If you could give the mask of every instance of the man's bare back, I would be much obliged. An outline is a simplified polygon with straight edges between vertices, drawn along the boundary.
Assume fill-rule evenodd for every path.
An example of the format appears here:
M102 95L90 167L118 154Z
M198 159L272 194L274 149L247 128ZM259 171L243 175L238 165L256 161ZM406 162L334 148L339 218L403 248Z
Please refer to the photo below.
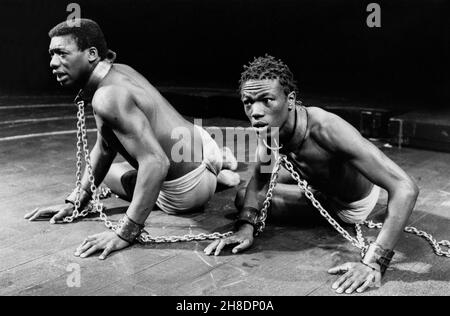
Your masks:
M182 117L157 90L141 75L131 67L123 64L114 64L109 73L100 84L93 98L93 104L100 98L108 98L107 94L111 91L114 96L120 93L125 93L130 101L128 106L137 107L139 112L147 119L157 140L164 151L167 157L171 157L171 151L175 143L181 142L185 142L184 149L193 151L187 155L192 158L200 156L200 161L193 161L195 160L176 162L170 158L170 167L167 175L166 180L176 179L197 168L201 162L202 152L202 142L201 135L195 130L194 125ZM109 144L117 149L120 153L133 167L137 169L137 162L125 149L121 144L114 132L114 128L100 116L96 114L97 124L102 135ZM184 138L178 139L172 138L172 132L177 128L183 128L189 131L189 135L193 135L189 140ZM194 154L195 149L197 151L195 156Z
M94 188L102 183L110 185L111 191L131 201L117 229L90 236L76 249L75 256L85 257L102 250L101 260L107 257L111 252L125 248L137 240L147 219L156 204L164 212L174 214L197 210L206 204L214 194L217 183L233 186L239 183L239 175L223 168L234 169L238 166L234 155L226 167L223 161L231 158L231 152L220 148L207 132L185 120L142 75L126 65L114 65L102 32L96 21L80 18L80 25L75 27L65 21L57 25L49 32L50 42L49 49L51 69L57 80L63 86L81 88L83 92L78 95L88 101L92 96L92 105L98 131L96 144L92 147L83 176L78 172L77 186L62 204L36 209L24 216L31 221L51 215L50 223L57 223L74 213L76 208L84 209L92 199ZM113 163L119 152L129 163ZM173 153L174 147L186 151L177 157ZM183 130L179 137L172 137L177 128ZM83 119L80 113L79 126L83 125Z

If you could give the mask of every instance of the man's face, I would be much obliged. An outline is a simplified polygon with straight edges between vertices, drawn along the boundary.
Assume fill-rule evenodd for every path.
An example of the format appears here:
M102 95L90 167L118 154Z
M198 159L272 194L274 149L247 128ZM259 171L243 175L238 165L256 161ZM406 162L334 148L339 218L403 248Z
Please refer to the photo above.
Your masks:
M58 82L63 86L69 87L82 84L81 82L88 76L89 69L88 50L83 51L79 50L76 42L71 35L66 35L64 36L57 36L52 38L50 43L49 52L51 57L50 66L54 75L56 76Z
M288 99L281 86L278 79L274 80L250 80L244 83L241 92L241 99L244 105L245 111L253 127L257 130L258 134L264 134L269 131L271 136L274 136L277 130L282 127L288 118Z

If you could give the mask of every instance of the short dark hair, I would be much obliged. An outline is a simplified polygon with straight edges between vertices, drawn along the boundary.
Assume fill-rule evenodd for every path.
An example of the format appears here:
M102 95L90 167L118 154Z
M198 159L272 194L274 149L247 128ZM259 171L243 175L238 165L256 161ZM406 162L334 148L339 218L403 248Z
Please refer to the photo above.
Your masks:
M263 57L254 58L254 60L247 65L244 65L244 70L241 74L241 77L239 83L239 91L241 92L243 85L246 81L253 80L273 80L278 79L282 87L285 94L287 95L291 92L294 91L298 94L297 84L292 73L287 65L283 61L275 59L273 56L267 54Z
M50 38L60 36L71 35L74 39L77 45L80 50L84 50L92 47L96 48L101 59L105 59L107 55L108 51L107 44L103 33L99 26L95 21L88 19L79 19L79 24L75 23L72 25L68 24L68 21L61 22L50 30L48 34Z

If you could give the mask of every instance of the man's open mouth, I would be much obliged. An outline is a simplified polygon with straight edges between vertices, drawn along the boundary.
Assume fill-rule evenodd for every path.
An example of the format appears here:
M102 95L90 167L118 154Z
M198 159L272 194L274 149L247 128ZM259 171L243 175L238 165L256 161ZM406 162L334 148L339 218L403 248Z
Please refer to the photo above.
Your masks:
M57 79L57 81L61 81L67 78L68 76L67 74L63 73L55 73L55 75Z
M268 126L268 124L263 122L257 122L253 124L253 127L259 129L263 128L267 126Z

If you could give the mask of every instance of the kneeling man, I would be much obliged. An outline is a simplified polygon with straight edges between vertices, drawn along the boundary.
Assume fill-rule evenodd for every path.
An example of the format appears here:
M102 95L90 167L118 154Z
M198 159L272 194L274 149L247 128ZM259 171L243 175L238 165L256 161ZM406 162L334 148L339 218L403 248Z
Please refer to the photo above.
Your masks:
M330 269L330 273L346 273L331 286L339 293L361 292L374 284L378 284L392 257L394 248L414 207L419 191L414 181L398 166L369 141L362 137L358 131L338 116L316 107L304 107L296 101L297 89L292 73L284 63L270 56L264 56L256 59L247 66L242 74L240 82L240 92L246 114L262 139L279 139L279 143L275 151L286 156L300 176L307 181L338 219L347 223L360 223L364 221L376 205L381 188L388 192L387 216L375 243L372 243L361 262L352 262ZM236 205L240 212L235 234L227 238L214 241L205 249L205 253L218 255L226 245L236 244L233 253L246 249L252 245L260 210L265 199L271 173L261 171L267 161L268 149L267 142L260 141L258 147L258 162L248 186L237 194ZM282 169L278 178L279 184L274 188L271 213L283 213L294 208L303 213L309 202L286 170Z
M121 227L115 232L109 231L88 237L76 251L75 256L86 257L98 251L104 251L99 258L104 259L110 252L127 247L138 237L147 218L155 205L168 214L179 214L197 209L205 205L214 194L218 180L225 185L232 186L239 184L239 174L224 169L236 169L238 163L228 148L221 149L204 129L189 122L180 115L158 91L140 74L128 65L111 63L105 39L97 23L91 20L81 19L80 25L70 26L65 22L58 24L48 33L51 39L49 51L51 58L50 66L58 81L62 86L83 88L81 94L87 101L91 100L98 132L97 139L90 156L96 186L103 181L115 193L131 202L127 210ZM53 216L50 221L54 223L62 220L73 213L76 194L74 190L63 204L35 210L25 216L29 221L45 216ZM81 209L87 206L91 198L91 192L87 167L82 180ZM173 147L183 148L183 157L193 157L189 161L172 158ZM182 129L189 137L173 138L173 131ZM112 164L118 152L125 158L127 162Z

